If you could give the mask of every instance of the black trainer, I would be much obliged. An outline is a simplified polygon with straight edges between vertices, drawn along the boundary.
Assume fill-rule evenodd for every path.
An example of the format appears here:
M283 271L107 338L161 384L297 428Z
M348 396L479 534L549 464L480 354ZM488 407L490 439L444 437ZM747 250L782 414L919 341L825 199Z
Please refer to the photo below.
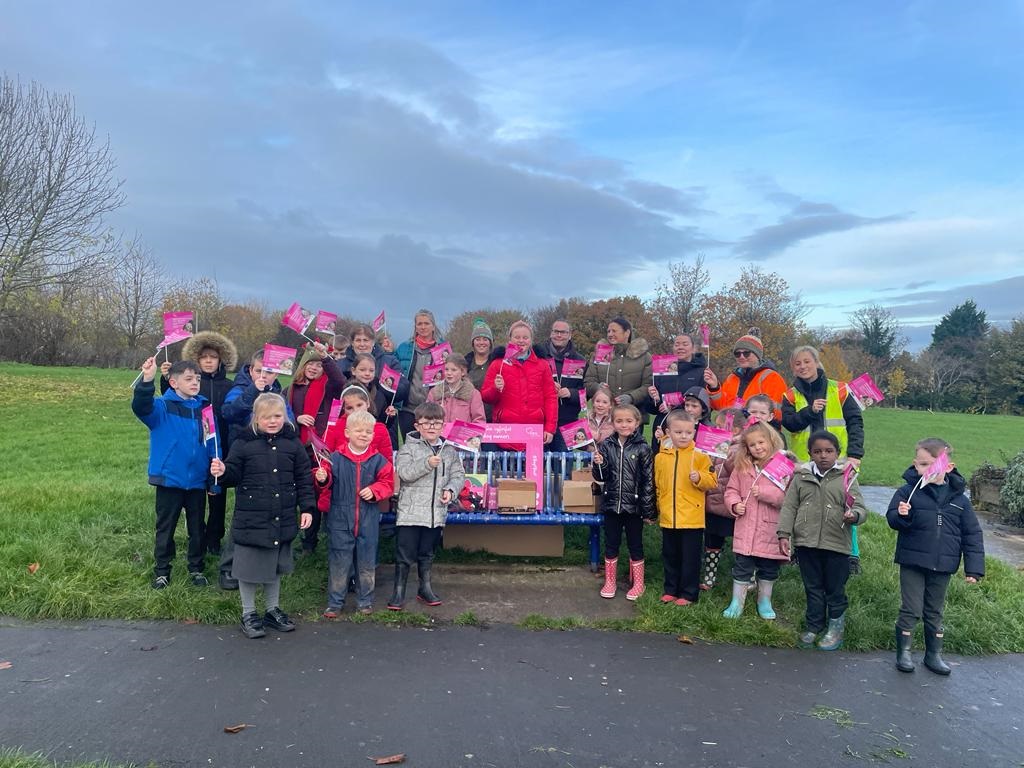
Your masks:
M237 579L232 578L229 571L219 571L218 584L221 590L229 591L238 590L239 586Z
M295 630L295 624L278 606L267 611L264 616L263 621L264 625L280 632L289 632Z
M192 585L196 587L205 587L209 585L208 579L200 572L194 572L189 574Z
M161 575L159 576L155 576L151 584L152 588L156 590L161 590L167 588L169 585L169 577Z
M252 639L260 638L265 636L265 632L263 622L256 612L243 614L241 622L241 628L246 637Z

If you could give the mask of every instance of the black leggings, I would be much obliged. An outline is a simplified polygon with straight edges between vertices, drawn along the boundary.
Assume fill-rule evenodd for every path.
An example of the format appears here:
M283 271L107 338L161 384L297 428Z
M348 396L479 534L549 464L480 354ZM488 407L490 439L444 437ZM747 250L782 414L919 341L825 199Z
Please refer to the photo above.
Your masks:
M643 519L638 515L606 513L604 517L605 545L605 558L610 559L617 559L621 545L623 528L625 530L630 559L634 561L640 561L644 559L643 543Z

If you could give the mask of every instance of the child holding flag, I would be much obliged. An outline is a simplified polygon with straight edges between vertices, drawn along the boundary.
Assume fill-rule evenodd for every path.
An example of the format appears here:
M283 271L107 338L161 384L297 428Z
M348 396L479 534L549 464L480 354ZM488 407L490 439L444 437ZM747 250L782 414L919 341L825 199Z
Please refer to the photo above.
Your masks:
M887 511L888 524L898 533L895 560L900 566L901 609L896 623L897 669L903 672L914 672L914 666L911 655L912 633L919 619L924 618L926 652L924 665L935 674L949 675L951 670L941 657L944 636L942 623L946 592L951 575L959 569L962 557L966 582L974 585L985 573L983 533L970 501L964 493L965 481L949 458L952 448L943 439L929 438L918 442L913 463L902 476L907 483L894 494Z

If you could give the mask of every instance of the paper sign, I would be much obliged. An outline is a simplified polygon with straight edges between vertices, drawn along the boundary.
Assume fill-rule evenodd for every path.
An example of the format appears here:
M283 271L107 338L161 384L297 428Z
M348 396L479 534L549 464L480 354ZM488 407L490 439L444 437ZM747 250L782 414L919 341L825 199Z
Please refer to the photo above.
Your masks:
M485 425L486 430L483 436L485 442L491 443L525 445L525 454L524 479L535 481L536 487L536 509L543 510L543 493L545 484L543 474L543 424L502 424L490 423Z
M614 347L610 344L598 342L595 347L594 358L594 363L604 365L610 363L614 354Z
M559 428L568 450L572 451L589 444L595 443L588 421L584 420L579 420L563 426Z
M315 326L315 330L326 334L335 335L336 331L336 326L338 314L321 310L316 314Z
M385 312L383 309L373 321L372 324L372 328L375 333L380 331L386 324L386 317Z
M585 360L570 359L566 358L563 362L561 377L563 381L567 379L582 379L587 363Z
M201 412L204 443L216 438L216 428L213 405L210 405L203 408Z
M662 355L652 355L652 372L654 376L673 376L677 375L678 365L678 358L673 354L666 354Z
M314 318L310 311L301 307L297 301L291 305L282 317L281 324L293 330L300 335L304 335Z
M512 363L523 351L522 347L515 344L510 343L506 346L502 363Z
M701 340L701 346L705 348L710 348L710 329L708 325L703 324L700 326Z
M379 381L380 386L388 392L395 393L402 376L400 372L383 363Z
M165 336L176 332L183 331L190 337L194 330L194 312L169 312L163 314L163 323Z
M951 465L947 451L943 450L935 460L925 471L923 478L923 484L932 483L937 483L942 476L949 471Z
M857 475L858 471L857 467L852 463L848 462L844 468L843 473L843 483L845 502L845 507L846 511L851 510L855 504L856 500L850 491L853 483Z
M684 397L683 393L677 392L666 392L661 395L662 399L666 406L670 409L683 407L684 401Z
M434 346L430 351L433 365L439 364L443 365L447 360L452 351L451 343L445 342Z
M334 399L331 404L328 417L327 424L328 427L334 426L340 418L343 407L343 402L339 399Z
M864 373L849 382L848 386L849 390L862 410L884 399L884 395L869 374Z
M699 425L695 439L695 449L710 456L721 458L727 458L732 435L731 430L715 428L704 425Z
M486 430L486 425L468 422L460 420L456 420L445 424L441 436L455 447L475 453L479 452L483 436Z
M444 381L444 371L445 365L442 361L442 363L424 366L423 373L423 386L429 388L441 383Z
M762 474L766 477L774 484L781 489L785 490L788 478L793 475L796 465L781 452L777 452L767 463L762 470Z
M294 348L270 344L264 345L264 352L263 367L264 371L292 376L294 367L297 350Z

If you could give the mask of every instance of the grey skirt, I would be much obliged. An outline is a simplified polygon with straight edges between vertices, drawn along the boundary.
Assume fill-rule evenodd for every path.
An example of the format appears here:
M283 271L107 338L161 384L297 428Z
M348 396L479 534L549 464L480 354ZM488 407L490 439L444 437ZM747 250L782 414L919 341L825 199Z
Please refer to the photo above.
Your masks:
M294 569L294 564L292 552L292 542L286 542L275 548L264 548L235 544L234 549L231 575L234 579L247 582L264 583L272 582L281 574L291 573Z

